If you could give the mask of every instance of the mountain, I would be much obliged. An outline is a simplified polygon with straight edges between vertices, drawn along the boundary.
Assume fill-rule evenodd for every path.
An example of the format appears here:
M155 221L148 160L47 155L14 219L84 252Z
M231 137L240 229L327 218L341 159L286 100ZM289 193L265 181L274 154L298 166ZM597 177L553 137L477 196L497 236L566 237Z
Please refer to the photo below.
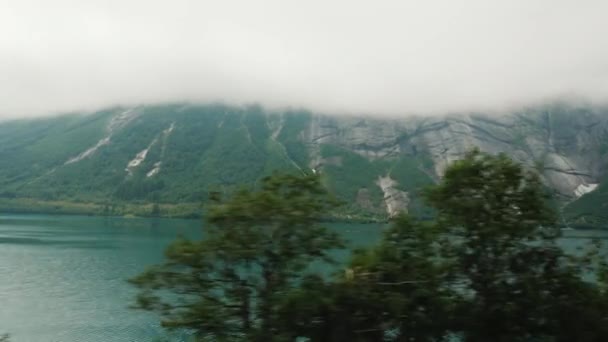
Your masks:
M93 113L65 115L36 119L0 122L0 210L124 215L196 216L210 191L230 192L244 185L255 185L258 180L276 170L291 172L318 172L335 195L345 203L338 215L345 218L382 219L402 211L424 217L432 214L421 201L420 190L440 179L447 165L474 147L490 153L505 153L528 167L538 171L566 221L577 226L600 226L608 223L608 125L608 108L560 103L527 108L500 115L488 115L481 113L390 119L317 115L303 110L267 111L258 106L240 107L221 105L188 105L178 104L109 109Z

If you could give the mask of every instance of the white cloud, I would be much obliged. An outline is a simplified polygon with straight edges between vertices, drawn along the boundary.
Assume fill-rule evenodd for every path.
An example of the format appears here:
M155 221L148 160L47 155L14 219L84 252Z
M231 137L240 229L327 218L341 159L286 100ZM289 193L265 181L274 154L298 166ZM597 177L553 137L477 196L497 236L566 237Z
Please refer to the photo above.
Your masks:
M259 102L267 106L302 106L321 111L399 114L502 108L506 105L540 101L550 98L575 95L598 101L608 100L608 41L604 36L608 31L608 2L604 0L518 0L500 1L478 0L367 0L241 0L204 1L184 0L159 1L123 0L0 0L0 116L17 116L104 107L110 105L190 100L202 102L220 100L237 103Z

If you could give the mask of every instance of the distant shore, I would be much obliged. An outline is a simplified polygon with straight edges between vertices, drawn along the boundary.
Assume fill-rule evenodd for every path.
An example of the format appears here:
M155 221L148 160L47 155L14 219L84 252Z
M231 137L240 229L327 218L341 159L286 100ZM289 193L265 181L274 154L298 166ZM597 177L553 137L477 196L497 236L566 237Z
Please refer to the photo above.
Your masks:
M55 200L44 200L32 198L0 198L0 212L12 214L34 214L67 215L129 217L154 218L201 219L204 212L204 205L200 203L181 203L177 204L167 203L147 203L115 202L111 203L103 202L99 203L95 202ZM385 223L389 221L386 217L339 212L323 220L330 222L369 223Z

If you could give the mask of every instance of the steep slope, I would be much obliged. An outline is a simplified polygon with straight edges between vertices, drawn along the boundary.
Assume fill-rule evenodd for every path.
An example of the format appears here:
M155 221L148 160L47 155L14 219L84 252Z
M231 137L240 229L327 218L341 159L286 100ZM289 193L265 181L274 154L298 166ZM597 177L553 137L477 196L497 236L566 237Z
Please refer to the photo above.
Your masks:
M564 210L564 217L573 223L603 225L602 209L606 202L606 168L608 160L608 109L555 103L503 115L465 114L436 117L410 117L402 119L377 119L362 117L331 117L300 111L268 112L257 106L243 108L220 105L175 105L117 108L86 115L69 115L43 119L0 123L0 209L117 214L156 214L184 216L196 214L210 191L231 192L244 184L254 186L259 179L277 170L292 172L320 172L327 186L346 204L340 214L353 218L382 218L406 211L419 216L433 215L420 199L420 190L441 177L447 165L474 147L492 153L505 153L529 167L537 170Z

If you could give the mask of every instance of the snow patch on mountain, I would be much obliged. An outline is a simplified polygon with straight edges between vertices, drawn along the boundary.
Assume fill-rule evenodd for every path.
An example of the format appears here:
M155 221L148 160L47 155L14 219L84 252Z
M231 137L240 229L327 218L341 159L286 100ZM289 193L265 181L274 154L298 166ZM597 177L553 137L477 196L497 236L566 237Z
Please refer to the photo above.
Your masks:
M145 149L140 152L136 155L134 159L129 162L125 170L126 171L131 175L134 169L141 164L145 160L149 150L155 141L153 141L153 143Z
M157 137L149 147L149 148L160 138L162 138L161 159L165 153L167 145L167 140L175 128L175 122L173 122L168 128L163 131L160 137ZM161 169L162 161L157 161L153 166L151 170L147 172L146 177L149 178L154 176L158 174Z
M108 124L107 129L110 134L113 134L116 130L121 128L125 126L140 114L141 111L136 108L130 108L126 110L113 117Z
M64 165L66 165L78 162L92 155L101 147L109 144L110 142L110 137L105 137L99 141L92 147L86 150L77 156L69 159L69 160L64 163Z
M167 136L169 135L174 131L175 127L175 122L172 122L169 128L168 128L163 131L163 135L164 133L166 137Z
M577 198L594 191L595 190L596 190L599 185L600 184L580 184L576 189L574 193Z
M160 172L160 168L162 163L160 162L156 162L154 165L153 169L149 171L146 175L147 179L148 178L152 177Z

